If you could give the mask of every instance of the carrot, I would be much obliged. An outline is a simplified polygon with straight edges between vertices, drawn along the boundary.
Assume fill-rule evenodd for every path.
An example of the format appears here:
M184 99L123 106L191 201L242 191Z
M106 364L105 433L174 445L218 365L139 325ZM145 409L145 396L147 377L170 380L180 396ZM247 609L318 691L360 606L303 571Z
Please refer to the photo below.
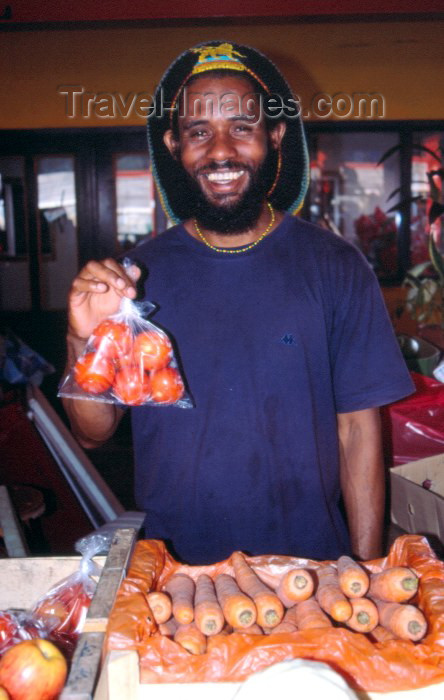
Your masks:
M380 624L401 639L414 641L418 641L425 636L427 629L427 623L423 614L418 608L413 605L382 601L375 599L374 601L378 609L379 614Z
M159 624L158 627L159 631L163 636L174 637L175 632L176 632L179 625L174 617L171 617L168 621Z
M299 568L295 568L287 572L281 579L276 592L280 599L287 608L293 607L296 602L308 599L312 595L314 588L314 583L312 575L305 569Z
M255 572L262 582L266 584L271 590L276 590L279 584L282 574L276 574L271 572L267 569L262 569L254 567Z
M349 556L344 555L338 558L337 565L338 577L339 585L343 593L349 598L362 598L366 593L369 587L370 581L367 572L356 562Z
M377 625L371 632L369 635L371 641L376 642L383 643L397 638L395 636L391 631L380 625Z
M184 625L179 625L174 636L174 641L181 645L184 648L191 653L196 655L205 653L206 647L206 637L197 627L194 622Z
M265 632L267 634L275 634L286 633L290 634L298 631L298 629L295 625L290 622L287 622L283 619L276 627L272 628L268 628Z
M299 630L333 627L332 622L322 610L316 599L313 596L312 598L302 601L295 606L295 622Z
M242 627L247 627L256 622L257 614L256 608L252 600L241 591L234 578L227 574L219 574L214 581L218 601L223 611L225 619L233 628Z
M271 631L274 633L292 633L298 631L297 620L297 605L292 606L294 607L289 607L286 611L284 615L283 620Z
M256 623L254 623L248 627L240 628L235 628L234 627L233 632L237 633L246 634L260 635L264 634L264 633L261 627Z
M171 598L166 593L159 591L152 591L147 594L147 600L157 625L165 622L172 616L172 607Z
M353 598L349 600L353 610L352 616L345 622L346 626L355 631L363 633L371 632L378 624L379 618L377 607L372 601L366 598Z
M217 599L212 578L205 574L201 574L196 581L196 588L194 602L194 618L197 626L203 634L208 635L218 634L222 629L225 623L224 615Z
M375 574L371 575L370 582L369 595L373 598L389 602L396 602L400 603L405 602L413 597L418 588L419 580L415 573L410 568L399 566L401 567L392 567Z
M193 606L195 586L193 579L187 575L178 573L173 575L165 584L164 588L171 597L172 601L172 612L179 624L188 624L192 622L194 618L194 604Z
M284 608L282 603L278 596L259 578L246 561L241 552L234 552L231 556L231 561L233 565L236 580L241 590L253 600L257 610L257 622L260 626L273 627L277 625L282 620L284 613Z
M349 619L352 615L353 610L350 603L340 589L336 569L332 566L328 565L317 570L318 578L318 587L316 593L316 598L321 608L336 621L343 622Z

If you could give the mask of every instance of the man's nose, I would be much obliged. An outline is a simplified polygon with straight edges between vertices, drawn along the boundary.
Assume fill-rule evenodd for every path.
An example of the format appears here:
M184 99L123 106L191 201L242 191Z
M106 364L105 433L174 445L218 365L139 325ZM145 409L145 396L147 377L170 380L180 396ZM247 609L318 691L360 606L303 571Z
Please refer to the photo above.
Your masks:
M224 161L232 159L236 156L237 152L235 145L232 138L229 133L216 132L209 143L207 153L207 157L215 161Z

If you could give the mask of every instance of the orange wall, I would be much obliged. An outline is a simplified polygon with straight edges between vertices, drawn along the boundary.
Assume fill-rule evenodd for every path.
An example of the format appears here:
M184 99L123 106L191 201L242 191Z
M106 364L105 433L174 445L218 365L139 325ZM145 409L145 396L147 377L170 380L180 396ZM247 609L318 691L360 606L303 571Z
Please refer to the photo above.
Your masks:
M302 22L196 27L113 27L86 29L9 31L0 33L0 63L2 70L0 89L0 128L86 127L143 124L144 120L133 113L126 119L121 117L102 119L93 114L90 118L82 117L78 108L76 118L68 118L65 112L65 97L57 92L60 85L77 85L92 93L119 93L124 96L131 92L151 92L165 68L179 52L200 41L215 38L225 38L250 44L266 52L282 69L305 106L316 93L378 92L384 96L386 119L444 119L444 92L439 86L444 71L444 21L401 22L306 23Z

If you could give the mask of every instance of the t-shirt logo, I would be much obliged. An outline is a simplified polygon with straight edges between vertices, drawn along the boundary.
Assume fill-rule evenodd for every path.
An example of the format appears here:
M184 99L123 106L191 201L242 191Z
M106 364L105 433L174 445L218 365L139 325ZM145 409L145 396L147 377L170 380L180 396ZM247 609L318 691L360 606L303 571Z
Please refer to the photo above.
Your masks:
M280 340L280 342L286 345L295 345L296 343L296 341L293 335L289 333L286 333Z

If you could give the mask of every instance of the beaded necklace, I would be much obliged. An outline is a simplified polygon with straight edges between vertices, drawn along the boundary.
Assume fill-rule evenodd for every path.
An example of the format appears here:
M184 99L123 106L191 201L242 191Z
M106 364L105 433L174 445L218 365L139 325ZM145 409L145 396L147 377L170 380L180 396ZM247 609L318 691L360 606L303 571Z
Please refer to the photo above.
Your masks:
M215 251L230 254L242 253L248 251L259 243L270 231L275 221L275 213L271 204L268 201L267 204L271 218L267 227L257 240L250 244L239 248L226 248L214 246L209 243L199 228L196 219L193 219L194 226L197 233L200 238L206 246Z

